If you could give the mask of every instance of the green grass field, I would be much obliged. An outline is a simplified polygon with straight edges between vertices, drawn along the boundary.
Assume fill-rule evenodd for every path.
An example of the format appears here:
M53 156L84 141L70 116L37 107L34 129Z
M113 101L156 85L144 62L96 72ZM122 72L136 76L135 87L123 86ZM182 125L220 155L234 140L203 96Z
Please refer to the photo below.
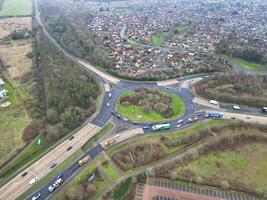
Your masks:
M267 71L267 66L264 66L260 64L249 62L245 60L239 58L227 56L228 55L223 55L224 58L231 61L232 62L241 66L242 67L252 71L258 71L260 72Z
M168 38L173 37L173 36L182 32L188 27L186 26L179 26L174 29L167 32L163 32L159 34L153 36L151 40L152 45L156 47L161 47L162 45Z
M253 143L237 147L235 150L226 150L221 152L211 153L210 154L201 156L200 158L184 166L179 165L175 170L179 174L191 174L192 177L197 176L201 176L203 180L209 182L209 180L216 180L220 181L225 180L234 185L240 185L245 188L250 188L251 190L265 192L267 193L267 170L267 144L259 143Z
M112 180L114 180L118 178L118 174L117 173L111 166L112 165L107 164L102 166L104 167L103 168L105 172L110 178Z
M4 0L3 7L1 11L0 9L0 17L18 16L28 16L32 14L32 0Z
M16 153L16 149L20 148L24 146L24 142L22 140L22 134L24 129L27 125L29 123L29 119L24 108L22 107L15 107L17 108L12 108L5 110L1 110L0 113L0 130L1 128L0 135L0 164L4 162L5 160L9 158L9 156Z
M155 111L151 111L147 113L144 113L141 106L133 105L128 105L126 106L119 103L117 104L116 111L118 113L123 117L129 119L130 121L143 122L158 122L166 120L176 119L184 113L185 109L185 104L183 100L178 96L168 91L164 91L162 89L160 93L168 95L173 97L172 105L173 113L174 113L172 117L168 118L163 117L160 113L158 113ZM133 91L128 91L121 95L119 99L126 96L130 95Z

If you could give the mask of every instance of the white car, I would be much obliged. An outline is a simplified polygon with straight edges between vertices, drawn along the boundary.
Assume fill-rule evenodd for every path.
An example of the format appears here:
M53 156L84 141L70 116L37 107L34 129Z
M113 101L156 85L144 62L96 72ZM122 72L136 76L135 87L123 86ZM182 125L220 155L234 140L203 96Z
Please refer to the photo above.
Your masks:
M183 121L185 120L181 119L176 122L179 124L185 122Z
M183 125L179 124L175 127L179 128Z
M109 93L108 96L110 99L112 97L112 93Z
M108 108L110 105L109 103L106 104Z
M114 138L115 139L120 137L120 134L116 134Z
M33 184L38 180L36 176L35 178L32 179L28 182L32 185Z
M38 194L32 197L32 200L34 200L38 199L41 195L39 192Z
M234 104L233 109L238 110L240 110L240 107L236 105L235 106Z
M48 189L49 192L53 192L54 191L54 187L53 186L49 186Z

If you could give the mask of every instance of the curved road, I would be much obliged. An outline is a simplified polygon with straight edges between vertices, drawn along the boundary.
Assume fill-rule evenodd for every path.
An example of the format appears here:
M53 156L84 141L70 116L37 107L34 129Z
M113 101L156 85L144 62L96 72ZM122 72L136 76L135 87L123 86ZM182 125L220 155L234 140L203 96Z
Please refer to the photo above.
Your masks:
M35 0L36 12L36 18L38 22L42 27L45 34L57 48L61 50L68 58L78 63L83 67L95 73L97 76L107 87L104 99L103 105L97 116L93 119L91 123L86 124L82 129L76 132L74 140L67 140L62 143L56 148L25 170L30 174L24 177L18 175L0 189L0 199L10 200L11 199L15 199L32 186L28 183L34 177L39 179L51 172L49 165L54 162L61 163L82 146L82 145L96 134L100 128L104 126L111 117L116 117L116 115L112 116L116 106L117 99L123 92L137 88L144 87L167 89L180 96L186 102L186 109L184 114L181 118L185 121L190 117L196 114L196 102L194 101L194 97L189 88L190 82L193 82L192 77L184 77L165 81L155 82L140 82L120 80L117 78L103 72L85 61L83 61L76 57L70 54L60 46L52 36L48 32L42 23L37 5L37 0ZM75 161L68 169L62 172L65 180L69 179L80 169ZM55 179L53 179L38 191L31 195L28 199L30 199L39 192L41 195L40 199L47 199L50 194L47 189ZM105 149L99 144L88 151L85 155L90 154L93 158ZM171 129L175 129L177 125L177 119L169 122L171 125ZM169 86L178 84L182 83L180 88ZM110 83L118 85L110 90ZM68 146L74 146L70 151L65 151ZM199 120L204 120L205 118L202 112ZM141 127L147 124L143 123L134 125ZM112 92L112 98L108 97L108 92ZM138 129L137 133L144 133L143 132ZM229 109L226 104L224 109ZM106 106L108 102L111 106ZM151 130L147 130L144 132L148 132ZM229 119L229 114L226 115ZM130 124L133 122L126 122ZM128 135L128 132L124 133ZM126 136L125 139L129 139ZM123 120L119 118L118 120Z

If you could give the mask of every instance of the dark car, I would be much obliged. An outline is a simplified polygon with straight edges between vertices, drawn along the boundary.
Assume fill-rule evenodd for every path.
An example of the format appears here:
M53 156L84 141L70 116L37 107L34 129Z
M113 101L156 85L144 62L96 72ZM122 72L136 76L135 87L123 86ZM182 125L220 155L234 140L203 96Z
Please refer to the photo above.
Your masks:
M57 164L56 163L52 163L50 166L51 169L55 167Z
M144 126L143 129L145 130L150 129L150 126Z
M74 139L74 138L73 134L72 136L71 136L67 139L72 140Z
M113 111L111 111L111 114L114 115L116 113Z
M28 173L29 172L24 172L20 175L23 177L27 175Z
M232 120L235 120L237 118L235 117L231 117Z
M69 146L66 150L68 151L72 149L72 146Z

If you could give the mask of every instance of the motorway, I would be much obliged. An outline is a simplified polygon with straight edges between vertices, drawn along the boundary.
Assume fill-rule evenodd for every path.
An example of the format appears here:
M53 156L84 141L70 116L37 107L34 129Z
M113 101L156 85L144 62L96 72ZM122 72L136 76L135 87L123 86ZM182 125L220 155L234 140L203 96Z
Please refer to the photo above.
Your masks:
M148 125L145 123L140 123L126 122L121 118L116 117L116 114L111 113L115 111L118 98L122 93L128 90L131 90L142 87L157 88L168 90L181 97L184 101L186 105L185 113L181 118L170 121L167 122L171 124L171 129L176 129L177 124L177 120L182 119L186 122L188 118L200 113L200 121L205 119L203 112L198 113L196 104L199 103L190 90L189 86L195 82L202 79L205 75L201 75L198 77L184 77L165 81L153 82L140 82L120 80L112 76L101 71L90 64L75 57L64 50L48 32L42 23L38 7L37 0L35 0L36 10L36 19L43 29L44 33L53 44L65 54L65 56L94 73L98 79L107 87L103 100L103 104L97 116L89 123L88 123L76 133L73 140L66 140L53 150L25 170L28 172L28 176L23 177L19 174L0 189L0 199L12 200L17 198L31 187L29 181L36 177L39 180L53 170L49 167L51 163L55 163L60 164L76 151L87 141L95 135L106 123L112 117L122 122L134 125L138 131L130 137L133 137L141 133L147 133L152 131L150 130L142 130L143 126ZM66 171L62 172L65 180L68 180L80 169L75 161ZM31 195L28 199L31 199L34 194L41 193L41 199L47 199L50 194L46 188L55 180L53 179L38 191ZM85 154L89 154L93 157L97 156L104 149L100 143ZM241 113L238 119L249 121ZM232 110L226 104L222 106L224 110ZM262 117L261 121L265 124L267 123L266 118ZM71 151L65 151L68 146L72 146ZM227 114L226 117L231 118L232 114ZM128 139L129 137L125 136L121 141ZM112 97L107 96L112 92ZM248 110L255 114L254 110ZM126 130L125 135L130 134ZM253 121L259 120L259 117ZM111 85L115 85L113 89ZM106 106L108 102L110 106ZM181 85L178 88L177 85Z

